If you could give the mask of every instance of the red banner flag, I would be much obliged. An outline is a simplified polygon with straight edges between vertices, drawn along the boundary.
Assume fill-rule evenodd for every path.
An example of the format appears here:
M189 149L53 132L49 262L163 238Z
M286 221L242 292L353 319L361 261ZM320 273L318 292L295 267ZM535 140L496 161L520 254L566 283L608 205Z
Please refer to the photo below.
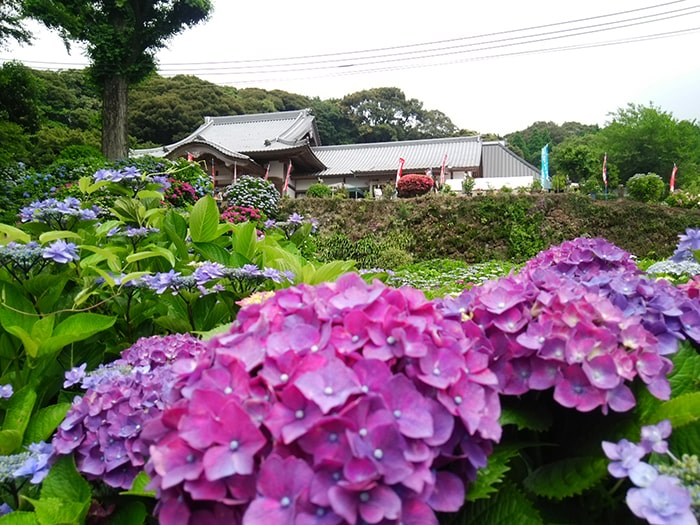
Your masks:
M266 169L265 176L264 175L264 180L267 181L269 176L269 168L270 166L268 162Z
M398 185L399 179L400 179L402 175L402 171L404 163L405 163L405 159L401 158L399 160L399 167L397 171L396 180L396 185Z
M678 168L674 162L674 165L671 176L670 183L670 192L674 193L675 185L675 179Z
M289 165L286 176L283 189L283 195L285 195L288 189L291 171L292 171L292 163L290 159L289 164Z
M440 186L443 186L445 182L445 170L447 158L447 154L445 154L442 164L441 168L440 177Z
M211 169L212 183L213 181L214 186L216 186L216 175L215 164L215 160L216 159L212 158Z
M187 152L187 160L190 162L194 161L193 160L193 154L191 152Z
M608 182L607 179L607 153L605 153L604 158L602 175L605 186L607 187Z

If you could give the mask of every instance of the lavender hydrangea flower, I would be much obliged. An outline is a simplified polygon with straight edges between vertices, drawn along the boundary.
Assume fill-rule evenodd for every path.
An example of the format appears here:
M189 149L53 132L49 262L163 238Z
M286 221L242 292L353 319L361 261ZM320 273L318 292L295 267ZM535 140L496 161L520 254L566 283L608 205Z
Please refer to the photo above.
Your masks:
M65 264L80 258L77 252L77 246L73 243L66 243L63 239L58 239L52 243L46 248L43 250L42 257L53 260L53 261L61 264Z
M641 488L632 488L628 491L626 499L627 504L634 514L640 518L647 520L651 525L697 525L697 521L691 509L691 499L687 489L679 484L679 480L670 476L660 475L647 487Z
M7 503L2 503L0 506L0 516L3 516L10 513L14 511Z
M84 363L77 367L74 367L70 370L65 373L65 380L63 384L63 388L68 388L72 386L81 382L85 376L85 372L87 364L88 363Z
M8 399L11 398L14 393L12 384L6 384L4 385L0 385L0 398L4 399Z
M49 472L53 453L53 445L42 442L30 444L26 447L30 454L22 466L13 472L13 477L30 477L30 483L35 484L41 483Z
M678 262L685 261L698 261L694 253L700 249L700 228L695 229L691 228L687 228L685 234L679 235L679 241L671 260Z

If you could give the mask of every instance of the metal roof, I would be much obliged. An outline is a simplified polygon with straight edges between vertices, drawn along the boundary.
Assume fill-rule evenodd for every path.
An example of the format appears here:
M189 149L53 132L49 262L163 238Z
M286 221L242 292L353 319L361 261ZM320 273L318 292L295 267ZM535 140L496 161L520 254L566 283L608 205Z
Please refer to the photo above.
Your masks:
M483 177L488 178L519 177L527 177L539 178L540 171L537 168L526 161L509 149L500 141L483 142Z
M429 168L438 169L442 166L443 160L447 154L446 164L454 169L478 167L481 163L482 140L480 136L460 137L393 142L313 147L312 151L327 168L314 174L320 177L357 174L367 174L375 172L389 172L398 170L400 158L405 160L403 172L417 170L422 172Z

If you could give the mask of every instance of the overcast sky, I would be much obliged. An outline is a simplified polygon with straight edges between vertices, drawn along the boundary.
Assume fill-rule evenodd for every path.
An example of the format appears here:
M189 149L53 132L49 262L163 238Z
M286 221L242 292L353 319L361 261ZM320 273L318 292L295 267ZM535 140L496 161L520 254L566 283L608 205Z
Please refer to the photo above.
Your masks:
M589 0L582 2L555 0L504 0L492 2L354 0L351 6L325 0L248 2L215 0L211 20L177 35L158 56L161 75L192 74L219 84L281 90L322 99L337 98L361 90L379 87L399 87L408 97L421 101L425 109L443 111L458 127L485 133L505 134L526 128L535 121L574 122L605 125L610 113L630 103L653 104L679 119L700 120L700 0ZM37 27L35 45L0 50L0 60L19 59L30 67L51 69L83 66L88 64L79 47L68 55L58 37Z

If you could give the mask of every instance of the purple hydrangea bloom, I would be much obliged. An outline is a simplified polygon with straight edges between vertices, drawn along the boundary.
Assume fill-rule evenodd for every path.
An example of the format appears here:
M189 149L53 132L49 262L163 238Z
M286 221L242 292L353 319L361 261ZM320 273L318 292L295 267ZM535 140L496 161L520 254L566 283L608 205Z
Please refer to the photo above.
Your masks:
M35 484L41 483L49 472L52 460L53 450L52 445L42 442L30 444L26 447L30 454L22 466L13 473L13 477L30 477L30 483Z
M693 261L697 260L694 252L700 250L700 228L695 229L693 228L687 228L685 234L679 235L679 241L671 260L678 262L685 261Z
M607 457L613 461L608 465L608 469L611 475L618 478L624 478L628 476L631 469L638 465L646 453L643 447L622 438L617 444L605 441L601 444Z
M489 357L483 348L483 331L467 336L458 321L448 319L416 289L391 289L378 281L369 285L357 274L347 274L334 283L298 286L278 291L262 302L243 305L230 331L208 340L206 359L174 363L174 368L183 372L163 414L145 424L144 434L151 442L151 458L145 466L160 499L156 511L161 524L193 523L195 512L225 504L241 518L230 523L338 524L403 520L407 523L437 523L435 512L454 512L463 504L465 488L485 462L500 434L497 377L485 370Z
M640 488L633 488L628 491L626 499L627 504L634 514L640 518L647 520L651 525L697 525L697 521L691 509L691 498L687 489L679 484L678 479L664 475L659 475L648 487Z
M2 503L0 506L0 516L3 516L10 513L14 511L7 503Z
M50 259L58 263L64 264L79 259L79 256L77 252L77 246L73 243L66 243L63 239L58 239L52 243L46 248L43 251L42 256L46 259Z
M174 335L143 338L122 353L121 358L88 374L82 381L82 387L87 390L83 397L76 397L71 407L52 440L55 455L74 454L78 471L90 479L100 479L110 486L129 489L149 456L148 443L141 434L146 421L158 416L162 410L178 374L173 370L173 362L193 358L204 351L203 343L191 335Z
M81 382L85 376L85 372L87 364L86 362L81 365L73 368L65 373L65 380L63 384L63 388L68 388L72 386Z
M641 442L640 444L644 449L646 453L655 452L661 454L667 453L669 449L666 439L671 435L672 428L669 420L664 420L655 425L643 426L641 430Z
M6 384L4 385L0 385L0 398L4 399L8 399L11 398L14 393L12 384Z
M296 212L289 216L289 217L287 221L290 225L301 226L303 222L304 218L304 217Z

